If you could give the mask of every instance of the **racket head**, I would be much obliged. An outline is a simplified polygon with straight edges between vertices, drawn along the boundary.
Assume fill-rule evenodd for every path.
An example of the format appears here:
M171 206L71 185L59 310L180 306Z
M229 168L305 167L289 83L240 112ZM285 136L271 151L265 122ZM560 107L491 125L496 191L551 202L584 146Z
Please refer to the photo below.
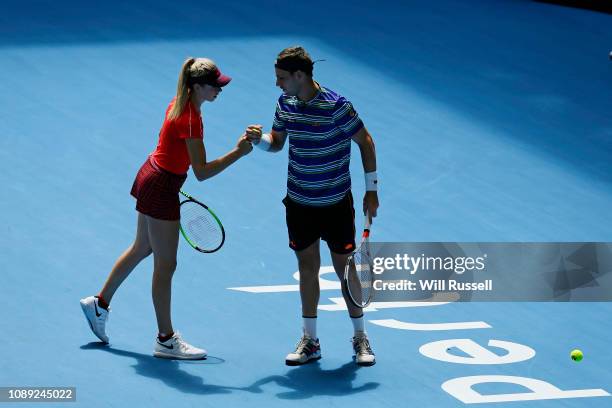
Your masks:
M367 307L372 301L374 290L374 282L373 263L369 248L369 243L365 241L348 257L345 267L344 279L347 291L350 299L353 304L358 307L363 308Z
M217 251L223 246L225 239L225 232L222 224L220 220L212 210L202 203L192 198L190 198L181 202L180 209L181 214L180 225L180 232L188 243L195 249L204 253L212 253Z

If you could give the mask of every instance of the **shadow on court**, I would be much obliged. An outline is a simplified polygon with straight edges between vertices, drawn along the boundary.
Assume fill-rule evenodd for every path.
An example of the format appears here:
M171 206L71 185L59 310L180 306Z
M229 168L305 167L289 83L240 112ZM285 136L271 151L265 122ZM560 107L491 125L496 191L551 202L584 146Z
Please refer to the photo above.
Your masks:
M178 8L169 6L166 1L153 0L144 7L139 3L110 1L86 5L75 0L67 0L50 9L45 2L13 2L5 7L0 18L0 47L49 45L116 44L168 41L182 42L284 36L300 39L316 38L339 51L338 55L312 55L316 58L338 60L353 57L361 63L369 63L380 75L443 104L473 122L484 124L523 144L531 146L541 153L571 166L598 180L611 182L612 175L609 157L612 152L609 90L612 80L608 54L612 33L609 15L578 9L569 9L527 0L504 2L503 8L488 0L423 2L415 0L389 1L384 8L374 8L366 1L354 1L348 10L344 4L319 0L283 4L270 0L255 2L229 0L210 17L210 7L203 1L187 0ZM296 24L294 15L309 15L316 10L325 10L326 18ZM407 115L405 129L412 135L424 130L411 128L415 119ZM252 16L262 16L275 24L252 24ZM397 113L394 106L387 106L386 116L405 115L406 108ZM369 88L373 86L364 78L349 95L356 95L359 87ZM262 50L249 47L232 51L246 54ZM428 129L425 134L417 137L435 137L437 129ZM328 21L334 21L333 37ZM361 21L358 31L353 21ZM270 53L270 64L275 55Z
M279 399L295 400L305 399L317 396L346 396L376 389L380 384L377 382L369 382L356 387L353 386L353 382L357 377L357 372L360 368L353 362L347 363L340 367L332 370L323 370L318 362L289 370L285 375L274 375L266 377L256 382L250 387L246 389L252 392L261 392L260 387L270 383L274 383L282 387L291 389L291 391L275 394Z
M261 379L246 387L237 387L204 383L203 378L181 370L181 364L185 363L205 365L220 364L224 360L214 357L210 357L206 360L196 361L180 361L155 358L150 355L117 349L100 342L92 342L81 346L81 350L100 350L117 356L133 358L137 362L133 367L137 374L162 381L166 385L184 393L205 395L218 394L229 394L233 391L243 391L258 394L262 393L262 386L273 383L281 387L292 389L275 395L279 398L291 400L305 399L320 395L335 396L349 395L376 389L381 384L376 382L369 382L354 388L353 383L357 377L358 366L353 362L347 363L340 367L332 370L322 370L318 362L289 370L285 375L272 375Z
M181 362L175 360L161 359L149 355L122 350L110 347L100 342L91 342L80 347L83 350L98 350L119 356L132 358L136 360L136 365L133 366L137 374L162 381L166 385L184 393L208 395L213 394L227 394L232 392L232 390L249 390L247 389L226 386L209 384L205 384L201 377L188 373L180 368ZM211 362L206 363L206 359L198 362L202 364L217 364L224 361L213 357Z
M234 391L242 391L257 394L263 393L262 386L272 383L282 387L291 389L291 391L275 394L280 399L294 400L305 399L317 396L346 396L376 389L381 384L377 382L370 382L354 387L353 383L357 377L357 371L361 368L353 362L349 362L338 368L330 370L323 370L318 362L289 370L285 375L272 375L257 381L250 386L240 387L206 384L201 377L183 371L180 367L183 363L206 365L221 363L225 361L211 356L208 360L194 361L182 361L159 359L149 355L113 348L101 342L91 342L80 347L83 350L100 350L117 356L133 358L137 364L133 366L137 374L162 381L166 385L184 393L205 395L218 394L228 394Z

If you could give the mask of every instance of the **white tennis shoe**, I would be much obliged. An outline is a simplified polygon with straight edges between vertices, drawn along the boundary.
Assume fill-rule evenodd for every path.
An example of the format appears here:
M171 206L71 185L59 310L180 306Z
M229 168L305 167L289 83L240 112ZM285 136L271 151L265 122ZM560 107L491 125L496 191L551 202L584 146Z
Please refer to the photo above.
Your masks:
M204 359L207 355L207 351L193 346L183 340L179 332L175 332L173 336L166 341L162 342L157 337L155 347L154 356L160 358L174 359L193 360Z
M295 366L304 364L310 361L321 359L321 347L318 339L314 339L309 336L304 334L298 342L296 346L296 350L294 352L287 354L285 362L287 366Z
M92 331L102 342L106 343L110 342L105 330L106 323L108 319L110 311L110 307L106 310L100 306L97 298L93 296L90 296L80 300L80 304L84 314Z
M355 361L358 365L363 366L370 366L376 363L375 355L372 350L366 333L359 332L351 339L355 355Z

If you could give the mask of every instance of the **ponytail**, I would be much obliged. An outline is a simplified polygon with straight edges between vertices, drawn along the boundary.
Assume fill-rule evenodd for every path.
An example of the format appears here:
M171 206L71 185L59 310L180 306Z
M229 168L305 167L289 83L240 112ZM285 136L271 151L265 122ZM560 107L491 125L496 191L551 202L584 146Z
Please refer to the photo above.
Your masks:
M184 109L186 104L189 97L189 85L190 69L196 60L195 58L189 57L184 63L180 72L178 80L176 97L175 102L170 111L167 118L168 120L172 120L176 119L180 116Z

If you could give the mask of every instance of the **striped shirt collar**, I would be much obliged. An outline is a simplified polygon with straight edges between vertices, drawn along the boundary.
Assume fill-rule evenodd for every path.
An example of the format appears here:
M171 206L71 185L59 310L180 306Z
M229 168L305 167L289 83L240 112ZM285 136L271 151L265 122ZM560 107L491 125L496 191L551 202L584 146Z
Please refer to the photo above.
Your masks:
M297 96L293 96L289 97L289 101L296 106L300 106L302 107L309 106L320 97L323 90L323 89L318 82L314 81L315 85L317 89L317 92L314 97L307 101L301 101Z

